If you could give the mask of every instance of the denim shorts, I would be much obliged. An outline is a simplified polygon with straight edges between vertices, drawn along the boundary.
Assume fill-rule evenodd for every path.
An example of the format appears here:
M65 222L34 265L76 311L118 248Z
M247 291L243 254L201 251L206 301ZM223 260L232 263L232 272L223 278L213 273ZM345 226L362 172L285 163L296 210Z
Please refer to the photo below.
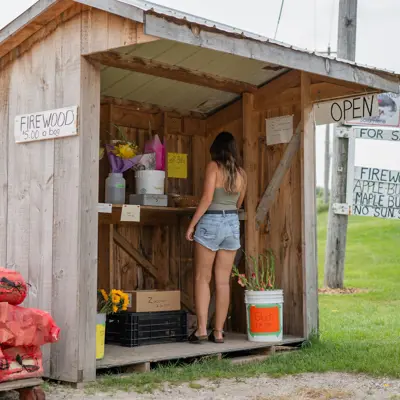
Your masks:
M240 226L238 214L232 214L206 214L202 217L197 225L195 232L194 239L196 242L213 251L224 250L235 251L240 248Z

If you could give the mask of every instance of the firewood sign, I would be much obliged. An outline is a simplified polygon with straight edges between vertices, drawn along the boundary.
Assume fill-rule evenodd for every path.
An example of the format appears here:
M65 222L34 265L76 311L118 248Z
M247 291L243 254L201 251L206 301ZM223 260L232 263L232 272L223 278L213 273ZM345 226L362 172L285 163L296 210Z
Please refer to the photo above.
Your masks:
M16 143L23 143L74 136L78 134L78 119L77 106L70 107L17 116L15 119L14 132Z

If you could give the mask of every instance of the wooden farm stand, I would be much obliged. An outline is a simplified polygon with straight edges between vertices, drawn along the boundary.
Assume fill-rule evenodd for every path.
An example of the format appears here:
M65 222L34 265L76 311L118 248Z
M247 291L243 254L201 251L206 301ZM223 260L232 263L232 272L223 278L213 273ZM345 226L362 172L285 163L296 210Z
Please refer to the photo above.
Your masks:
M45 400L45 394L41 386L43 382L41 379L26 379L13 381L2 383L0 383L0 392L18 391L20 400Z
M284 343L300 342L318 329L315 175L315 132L313 120L313 105L321 101L383 91L398 92L398 78L394 74L325 57L278 43L259 36L140 0L41 0L0 32L0 266L17 267L31 285L28 305L50 311L61 329L61 341L45 351L46 376L71 383L95 380L97 368L148 363L154 361L271 347L246 342L243 291L233 284L227 342L217 350L211 344L194 349L189 344L161 345L131 349L107 346L105 359L95 364L96 291L98 287L126 289L181 289L183 308L193 311L193 246L183 238L193 210L187 209L142 207L140 223L119 223L119 207L114 207L112 214L98 214L97 204L103 201L104 183L108 170L107 161L98 162L99 144L116 137L116 126L141 147L148 138L149 122L153 132L165 139L168 152L188 154L188 179L167 179L167 193L175 192L185 195L200 195L211 142L221 130L231 131L237 140L249 178L242 238L246 253L256 255L271 247L277 258L277 279L284 291ZM15 116L78 105L79 123L77 136L19 144L14 139ZM266 146L266 117L294 115L294 134L290 143ZM131 177L127 174L128 187L132 191Z

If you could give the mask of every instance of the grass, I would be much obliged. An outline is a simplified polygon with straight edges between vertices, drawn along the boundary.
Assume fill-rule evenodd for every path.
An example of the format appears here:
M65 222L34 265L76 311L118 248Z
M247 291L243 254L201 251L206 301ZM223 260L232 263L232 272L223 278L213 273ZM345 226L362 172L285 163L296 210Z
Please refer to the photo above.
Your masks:
M152 391L163 387L164 382L175 384L183 382L192 382L192 388L200 378L219 380L225 378L241 378L258 376L262 374L277 376L307 372L323 372L332 371L364 373L376 376L400 377L400 225L399 221L357 217L351 217L349 222L345 277L345 283L347 287L365 288L369 291L347 295L319 295L320 313L320 339L311 341L311 345L301 351L272 357L261 363L250 364L239 366L233 365L227 360L218 361L213 359L184 366L176 365L164 366L146 374L135 374L122 379L116 376L110 376L100 380L96 384L97 390L109 390L115 388L122 390ZM327 214L323 213L318 216L319 275L320 287L323 282L323 267L326 236Z

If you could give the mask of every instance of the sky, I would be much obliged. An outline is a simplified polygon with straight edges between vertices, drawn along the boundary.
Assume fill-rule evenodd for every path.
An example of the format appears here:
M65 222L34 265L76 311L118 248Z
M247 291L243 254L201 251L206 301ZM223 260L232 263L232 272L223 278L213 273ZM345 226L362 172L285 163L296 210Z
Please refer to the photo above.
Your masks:
M396 40L398 36L398 24L400 13L400 0L358 0L358 15L356 57L356 62L400 72L400 56L397 52ZM339 0L285 0L281 19L276 39L300 47L324 52L330 42L332 51L336 50L337 25ZM274 38L281 0L203 0L158 0L157 3L210 19L269 37ZM356 149L356 164L368 166L400 170L399 143L384 142L364 140L357 140ZM0 27L6 25L34 3L34 0L15 0L7 6L3 6L0 15ZM319 126L316 133L317 165L317 184L322 187L324 176L324 151L325 127Z

